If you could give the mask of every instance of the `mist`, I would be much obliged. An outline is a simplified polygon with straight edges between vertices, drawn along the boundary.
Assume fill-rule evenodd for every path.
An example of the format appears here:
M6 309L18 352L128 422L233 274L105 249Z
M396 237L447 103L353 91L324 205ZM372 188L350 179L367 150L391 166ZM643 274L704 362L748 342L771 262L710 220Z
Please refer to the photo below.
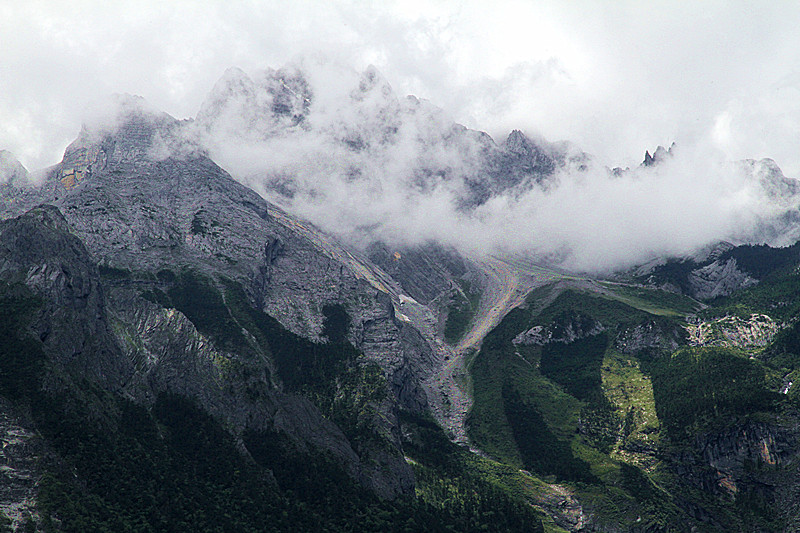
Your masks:
M311 1L157 1L33 0L0 2L0 149L10 150L31 171L57 163L88 109L108 93L134 93L178 119L194 117L210 87L226 68L237 65L249 72L321 53L360 72L373 63L400 95L413 94L438 104L457 122L501 138L514 128L551 139L570 139L607 166L636 166L645 150L676 141L683 146L706 142L722 152L727 160L773 157L789 176L800 177L800 155L796 141L800 128L800 34L796 30L800 4L792 2L674 2L507 0L490 3L478 1Z
M475 181L495 186L480 155L503 148L503 138L494 141L485 134L465 129L432 103L412 97L397 97L391 86L373 66L362 72L316 58L278 70L259 71L250 76L239 70L229 70L212 91L198 117L199 134L217 162L261 195L355 245L364 245L376 239L400 246L435 241L469 253L525 254L537 260L574 271L608 272L634 266L657 257L686 255L716 242L790 244L791 236L779 222L781 216L798 208L797 189L772 160L732 162L712 143L674 147L654 164L613 172L574 146L534 139L543 150L566 150L565 163L545 179L535 174L476 202L470 191ZM291 112L276 114L271 111L275 98L289 98Z
M246 102L252 111L216 117L213 129L194 131L222 166L266 197L357 243L376 237L402 244L434 239L468 250L528 252L572 269L617 269L663 254L680 254L715 241L787 243L795 234L774 222L794 207L794 188L780 200L761 174L783 183L770 164L737 165L736 160L772 158L788 177L800 177L800 34L796 30L800 4L785 2L662 2L460 1L424 2L296 1L120 2L32 0L0 3L0 150L9 150L31 174L58 162L97 102L116 92L141 95L155 108L179 119L201 118L208 92L227 67L240 66L256 84L260 69L285 65L302 70L310 91L303 120L258 121L260 128L251 128L251 115L267 114L270 98ZM452 131L454 122L489 134L498 145L516 128L532 139L566 140L592 157L586 169L560 168L544 184L521 183L474 202L474 187L487 174L481 165L486 139ZM372 64L392 91L392 103L376 95L354 104L351 96ZM644 152L676 142L675 156L655 167L639 168ZM623 176L609 174L607 167L631 167Z

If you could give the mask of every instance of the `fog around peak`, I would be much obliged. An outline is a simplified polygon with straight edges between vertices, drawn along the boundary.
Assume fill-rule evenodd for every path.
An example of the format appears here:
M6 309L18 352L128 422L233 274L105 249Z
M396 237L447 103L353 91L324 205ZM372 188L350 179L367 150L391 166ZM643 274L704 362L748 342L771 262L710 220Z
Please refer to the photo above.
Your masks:
M395 240L438 238L462 247L532 249L574 268L617 268L654 254L677 251L716 239L741 240L780 239L775 224L777 188L793 189L761 160L769 157L789 178L800 176L800 35L795 28L800 6L791 3L579 2L505 0L500 2L313 2L117 2L32 0L0 3L0 149L9 150L31 172L58 162L100 100L113 93L140 95L154 108L177 118L203 121L203 102L221 75L263 88L247 106L250 116L231 108L203 138L217 161L237 177L336 232L356 238L370 231ZM483 179L498 174L486 151L503 150L507 134L518 129L549 155L539 160L514 159L508 146L509 184ZM675 142L680 149L668 163L639 169L644 153ZM548 180L525 180L528 166L547 173ZM277 117L252 129L253 114ZM630 167L631 172L610 175L605 168ZM158 157L169 156L171 146L160 146ZM755 166L728 163L751 158ZM298 71L309 86L295 85ZM778 178L765 186L763 174Z
M327 64L318 72L314 63L250 77L240 71L233 80L227 73L212 91L195 126L213 158L236 177L268 198L344 239L363 244L375 239L406 246L434 240L468 252L517 253L573 270L603 272L629 267L659 256L685 254L718 241L788 243L781 217L798 208L798 182L786 178L773 160L732 162L712 146L652 147L645 163L630 169L608 169L570 143L556 143L516 130L499 140L460 125L434 104L414 98L399 98L377 69L341 74ZM328 84L326 77L351 80L352 86Z
M358 2L352 0L280 2L158 2L32 1L0 4L0 47L5 55L0 70L0 148L13 152L29 170L56 164L94 101L114 92L141 95L158 108L180 119L195 116L208 90L226 69L235 65L252 75L256 69L287 64L299 57L325 56L360 73L372 63L400 95L412 94L436 103L458 122L500 138L515 128L553 140L569 139L610 167L637 165L645 149L678 141L683 145L710 143L730 160L773 157L789 176L800 177L800 158L794 141L800 131L800 37L795 27L800 5L791 3L683 2L520 1Z

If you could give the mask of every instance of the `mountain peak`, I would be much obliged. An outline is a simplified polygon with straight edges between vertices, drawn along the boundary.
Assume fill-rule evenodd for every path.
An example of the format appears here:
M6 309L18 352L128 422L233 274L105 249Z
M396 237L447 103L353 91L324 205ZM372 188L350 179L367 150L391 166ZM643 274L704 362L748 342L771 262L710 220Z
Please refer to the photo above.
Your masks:
M115 133L126 125L131 123L157 125L166 122L176 122L174 118L167 114L158 110L152 106L141 96L124 93L118 93L98 101L90 110L82 126L81 134L98 138L106 135Z
M216 83L202 104L196 116L196 123L207 131L211 131L238 138L262 139L268 137L283 128L295 126L304 121L308 113L313 96L310 85L301 69L293 66L289 66L275 70L270 68L259 72L252 78L239 68L228 68Z
M66 148L57 177L67 189L71 189L100 170L112 167L139 168L174 156L187 156L203 153L197 144L186 136L185 123L152 107L143 97L126 94L118 94L97 104L90 119L85 122L77 138Z
M531 149L531 141L523 132L515 128L507 137L504 143L504 147L513 152L520 153L528 153Z
M674 155L673 151L676 146L674 141L667 150L663 145L658 145L652 156L647 150L645 153L644 159L640 166L651 166L664 161L668 158Z
M391 96L393 93L391 86L374 65L369 65L361 75L357 89L352 95L354 99L359 100L363 99L366 95L378 91L382 97L386 98Z

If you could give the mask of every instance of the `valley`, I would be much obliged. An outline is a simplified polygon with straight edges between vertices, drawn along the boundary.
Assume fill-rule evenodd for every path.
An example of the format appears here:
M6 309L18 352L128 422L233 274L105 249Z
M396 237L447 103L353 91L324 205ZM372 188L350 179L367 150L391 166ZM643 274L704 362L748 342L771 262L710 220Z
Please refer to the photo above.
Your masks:
M370 222L385 186L409 203L409 221L420 203L441 193L464 225L482 229L492 209L566 188L563 171L587 172L589 157L570 146L527 137L517 129L498 145L486 134L439 122L414 130L436 114L417 101L398 102L374 69L366 71L349 104L366 114L370 98L381 111L375 120L315 131L312 94L301 72L270 71L256 83L239 71L226 73L195 120L179 120L152 110L139 97L121 96L110 128L81 131L58 164L31 177L6 152L2 158L13 178L0 186L0 319L0 407L6 464L0 478L0 525L39 531L138 530L261 531L267 522L273 530L388 531L790 531L799 506L800 424L800 247L716 242L603 274L566 267L575 250L561 245L556 254L460 248L458 238L392 234L410 228ZM327 146L335 155L315 181L304 181L303 169L250 176L255 189L245 185L214 161L216 135L229 134L227 116L261 90L281 105L261 107L245 125L251 140ZM355 197L368 190L363 224L332 226L325 218L301 218L293 201L333 201L321 187L329 177ZM752 163L761 178L786 193L782 215L761 222L765 235L791 234L796 189L776 166ZM638 169L579 179L626 180L631 188L674 155L661 148ZM389 179L374 161L390 161L408 140L424 156ZM427 150L471 162L466 168L437 162Z

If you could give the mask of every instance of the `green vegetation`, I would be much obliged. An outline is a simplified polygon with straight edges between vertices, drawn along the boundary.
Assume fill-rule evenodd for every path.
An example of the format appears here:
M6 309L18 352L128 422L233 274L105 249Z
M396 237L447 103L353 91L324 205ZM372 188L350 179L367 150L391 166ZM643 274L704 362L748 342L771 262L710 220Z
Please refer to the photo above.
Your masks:
M103 278L115 280L123 280L130 279L134 276L130 270L113 267L109 265L99 264L98 269L100 274Z
M61 387L41 392L38 372L27 375L25 388L3 382L3 395L17 391L51 450L42 467L46 471L40 483L39 503L44 531L84 532L211 531L217 532L282 531L541 531L540 517L523 501L469 473L463 462L471 454L449 443L439 428L423 419L418 426L425 437L408 446L415 454L419 494L394 501L381 501L349 477L336 462L315 450L300 453L287 436L279 431L247 432L241 437L254 462L242 455L233 435L186 397L161 393L150 409L85 382L79 377L60 375ZM212 296L212 311L200 315L188 304L195 301L184 292L190 287L209 294L214 284L176 277L185 286L168 290L171 303L176 302L213 333L222 321L241 320L276 351L304 355L290 349L296 339L284 330L281 344L266 335L273 322L262 313L244 314L244 296L237 284L225 281L228 315ZM40 303L23 287L3 286L0 316L15 327L2 330L2 371L12 370L13 343L23 337ZM358 391L349 397L376 403L385 390L382 374L374 365L355 365L334 376L325 370L319 375L331 377L337 391L334 401L348 401L347 391ZM326 308L325 334L335 342L319 346L344 351L344 334L349 319L342 308ZM43 361L40 342L30 339L27 361ZM359 406L338 404L342 412L359 420ZM298 376L293 383L301 388L312 385ZM0 530L8 530L8 520L0 522Z
M701 315L705 317L712 317L730 315L746 318L755 313L764 313L778 320L791 321L800 314L800 271L792 267L786 267L772 272L756 285L745 290L736 292L727 297L723 297L711 302L713 306Z
M211 338L217 347L226 351L243 355L252 353L253 349L248 340L242 332L242 328L233 317L222 296L212 280L200 274L189 271L184 271L179 274L173 284L166 293L168 297L167 301L159 302L166 307L173 307L179 310L194 324L198 331Z
M720 260L725 261L732 257L736 260L738 267L758 279L762 279L778 271L786 271L795 267L800 263L800 242L784 248L775 248L764 245L741 245L721 255Z
M770 365L789 370L800 370L800 322L796 322L777 333L770 347L763 352L764 357L769 361Z
M555 342L544 345L541 350L540 369L542 375L563 386L567 392L579 400L597 403L602 403L603 399L602 381L600 371L604 355L609 344L608 335L605 332L578 339L571 343Z
M28 331L28 325L42 305L41 300L35 296L23 285L9 285L0 281L0 355L0 395L16 400L31 396L36 393L40 375L43 371L44 357L40 345Z
M657 472L643 471L637 464L645 460L635 453L622 450L621 445L656 446L659 427L651 384L640 368L638 359L616 352L611 341L619 333L641 325L675 326L671 318L660 317L628 304L613 295L565 290L543 309L537 309L531 298L528 309L515 309L488 335L470 368L473 380L475 402L468 421L468 433L478 447L512 467L523 467L543 479L567 484L604 519L620 527L669 528L678 523L693 523L692 519L682 514L672 499L652 478ZM512 341L519 333L537 325L543 327L553 341L540 345L515 345ZM547 297L547 289L540 289L532 298ZM547 487L540 485L530 491L547 494ZM661 357L657 352L643 352L648 358ZM664 309L678 314L676 309L657 302Z
M518 392L509 383L502 390L503 409L506 415L523 464L525 469L545 475L553 475L558 480L565 480L594 482L599 481L590 471L589 464L573 455L569 442L558 438L550 431L544 418L534 406L524 401Z
M677 317L683 317L698 310L700 306L698 302L686 296L670 292L642 287L636 287L628 285L605 283L600 284L610 290L610 297L630 306L654 315Z
M187 399L171 395L161 395L151 412L114 396L95 397L111 408L116 427L108 427L92 419L90 406L69 398L54 398L44 403L38 412L47 437L61 455L63 464L54 468L43 478L40 498L45 531L56 530L52 519L59 519L61 532L105 531L355 531L458 531L461 523L487 524L470 508L450 506L442 510L417 499L404 499L394 502L381 501L356 484L335 463L318 454L299 454L282 432L247 433L243 439L256 464L247 461L237 449L233 437ZM269 468L277 484L266 474Z
M595 294L570 290L563 292L548 306L537 315L528 319L530 323L543 325L550 324L559 315L566 313L579 313L584 316L590 317L607 328L613 328L622 325L636 324L646 320L653 319L653 315L636 307L604 294Z
M650 378L642 372L639 362L636 358L609 351L603 362L602 373L603 389L606 397L621 423L620 445L637 448L657 445L659 438L660 424L656 411L652 384ZM636 455L617 448L617 455L638 464L639 459Z
M670 357L649 362L648 370L652 378L656 410L659 418L669 437L675 441L683 441L702 431L727 422L733 417L774 410L777 395L765 388L765 372L759 363L742 356L734 350L722 348L683 348Z
M183 397L162 394L150 412L117 397L105 395L96 399L118 413L116 427L106 427L92 419L90 405L77 405L75 399L55 398L44 403L39 419L65 464L47 474L42 484L40 503L45 514L45 531L54 529L50 517L60 519L62 531L212 531L471 531L494 530L498 523L504 531L537 531L538 516L526 504L516 501L499 490L463 474L447 477L439 474L437 461L431 461L432 467L418 466L420 496L391 502L378 500L346 475L337 464L318 452L309 454L298 452L285 435L276 431L247 432L243 441L257 464L250 464L237 450L233 438L212 419ZM446 457L459 453L441 434L448 447L436 449ZM264 469L270 469L278 485L272 484Z
M690 272L699 266L693 261L685 261L670 259L665 264L655 268L647 277L647 281L658 286L667 285L671 285L678 288L682 293L691 293L690 287L688 281Z
M447 317L444 330L444 339L450 344L456 344L465 334L479 307L480 299L480 294L473 290L472 286L467 280L459 280L461 290L454 291L452 300L447 310Z
M468 434L481 448L499 459L544 475L566 480L583 481L594 479L587 464L575 455L571 445L581 412L586 403L567 393L569 388L580 389L587 397L600 388L600 364L607 340L603 335L591 337L584 349L590 350L589 354L574 350L576 359L566 360L560 357L563 347L554 343L543 348L538 346L515 346L511 341L520 332L543 320L555 320L561 325L575 317L574 311L568 311L570 301L582 296L568 291L559 296L550 306L536 317L529 316L530 311L519 309L512 311L484 340L483 346L471 366L474 388L474 405L468 419ZM598 310L621 304L598 299ZM570 371L577 366L582 368L581 376L572 376ZM593 360L584 371L582 365ZM546 373L558 380L550 380Z
M420 501L449 514L463 515L454 531L512 531L543 532L541 517L525 502L532 492L519 486L513 487L508 483L510 478L518 479L522 477L518 472L478 457L463 448L451 443L438 425L429 418L404 412L401 416L405 450L413 465L417 481L417 496ZM499 467L493 470L491 464Z
M0 354L0 394L26 408L53 453L44 459L40 496L44 531L556 531L528 502L557 499L558 490L574 494L599 522L623 530L780 530L770 495L757 484L740 483L730 498L694 449L697 440L747 421L772 423L793 404L800 407L800 386L783 395L775 393L785 380L800 381L800 275L793 270L797 250L775 252L754 246L730 253L744 269L764 279L759 285L720 300L701 315L766 313L791 323L754 359L742 349L684 347L669 355L657 347L633 352L626 335L639 330L676 331L683 315L697 311L697 302L677 295L638 287L601 283L594 293L567 289L550 300L557 285L536 290L525 308L511 311L486 338L469 366L475 397L467 428L471 440L492 458L481 457L449 442L443 431L427 416L400 412L402 448L417 477L416 495L383 502L354 481L333 458L315 449L299 450L288 435L276 429L248 430L236 437L186 397L161 393L150 407L141 406L72 376L54 374L59 385L41 391L44 371L53 372L30 326L43 303L23 286L0 285ZM324 305L323 342L315 343L285 330L278 321L256 308L240 283L195 272L163 270L146 278L126 270L100 266L103 281L150 280L142 295L152 302L181 311L227 357L240 376L261 376L311 400L329 420L337 424L363 459L392 447L376 422L388 413L388 385L380 367L368 363L347 339L351 318L342 305ZM478 297L467 284L453 299L445 327L446 341L457 344L474 316ZM513 344L514 337L539 325L552 341L529 345ZM744 465L747 482L769 468L755 460ZM657 275L679 278L686 264L672 262ZM673 457L688 458L681 475L669 467ZM0 514L0 532L9 528ZM713 515L713 522L696 519Z
M0 533L13 533L14 531L11 526L12 522L5 513L0 512Z
M57 518L63 531L239 531L283 530L295 519L302 520L302 511L290 501L284 501L279 492L264 481L262 475L251 467L237 451L233 439L212 419L182 397L160 396L151 412L114 396L101 395L84 399L59 396L41 399L37 409L38 423L47 439L61 456L62 464L52 465L42 481L39 503L43 513L45 531L55 530L50 518ZM91 414L94 402L101 402L116 413L111 426L98 422Z
M326 305L323 309L324 321L323 334L328 339L328 343L315 343L286 330L278 321L252 306L241 285L231 280L220 279L221 291L212 280L194 272L182 272L172 277L173 282L165 293L156 288L142 295L164 306L177 308L193 322L199 331L212 339L216 345L238 356L238 364L256 365L258 371L270 372L263 361L253 357L257 353L263 354L273 362L279 378L289 390L303 394L314 402L323 413L339 425L357 448L359 444L383 439L375 433L374 417L377 413L377 407L385 398L387 393L385 380L380 369L375 364L366 364L360 360L360 354L346 339L350 318L341 305ZM166 279L170 277L160 273L159 277Z

